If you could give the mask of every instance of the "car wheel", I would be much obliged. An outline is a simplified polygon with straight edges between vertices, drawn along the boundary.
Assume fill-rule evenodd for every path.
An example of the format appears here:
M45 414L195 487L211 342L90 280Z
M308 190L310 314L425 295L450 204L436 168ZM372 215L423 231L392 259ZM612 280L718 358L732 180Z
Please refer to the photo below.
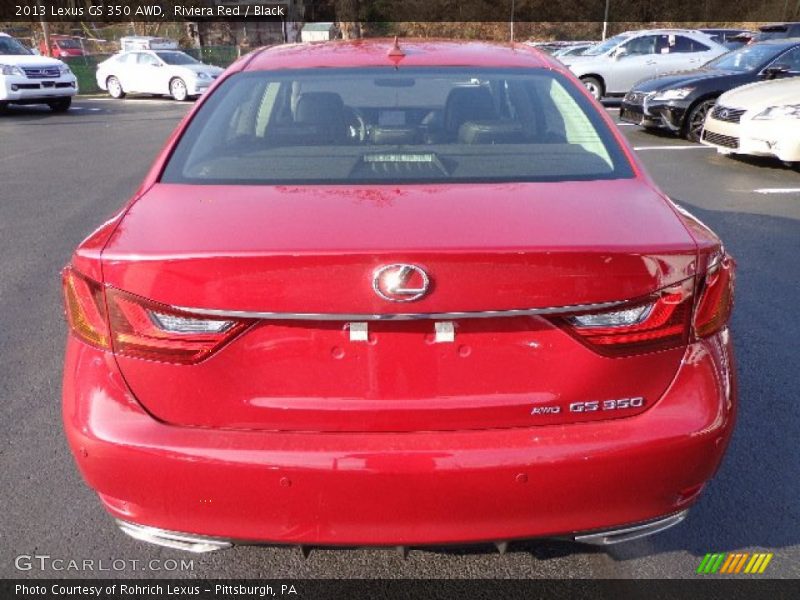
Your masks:
M5 113L8 106L8 103L6 102L0 102L0 114L1 114Z
M599 101L603 97L605 92L604 87L602 83L598 78L588 76L586 77L582 77L581 80L584 85L593 97Z
M188 91L185 82L180 78L174 78L170 83L170 93L173 98L177 101L185 101L188 97Z
M716 99L709 99L700 102L693 106L689 112L684 127L684 137L691 142L699 142L701 138L702 133L706 116L711 109L716 103Z
M72 100L71 96L66 98L61 98L55 101L48 102L48 105L52 111L58 113L65 112L69 109L71 105Z
M126 94L123 89L119 80L114 76L112 76L107 79L106 83L108 92L113 98L118 99L124 98Z

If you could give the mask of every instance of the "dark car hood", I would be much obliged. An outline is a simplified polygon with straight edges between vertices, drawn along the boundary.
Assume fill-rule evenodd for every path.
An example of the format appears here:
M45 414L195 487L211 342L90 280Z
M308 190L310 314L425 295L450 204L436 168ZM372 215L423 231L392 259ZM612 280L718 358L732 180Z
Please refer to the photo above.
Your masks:
M721 90L726 90L736 86L756 81L756 74L716 69L697 69L695 70L678 72L664 75L642 81L635 85L632 91L641 92L650 92L689 86L696 86L701 85L715 87Z

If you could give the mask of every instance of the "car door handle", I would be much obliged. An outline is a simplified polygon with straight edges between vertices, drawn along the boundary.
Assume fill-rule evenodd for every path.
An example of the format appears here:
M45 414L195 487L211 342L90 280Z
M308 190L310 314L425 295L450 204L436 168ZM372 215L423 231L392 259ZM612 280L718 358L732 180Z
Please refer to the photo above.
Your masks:
M657 61L651 59L651 60L646 61L645 65L653 65L657 64Z

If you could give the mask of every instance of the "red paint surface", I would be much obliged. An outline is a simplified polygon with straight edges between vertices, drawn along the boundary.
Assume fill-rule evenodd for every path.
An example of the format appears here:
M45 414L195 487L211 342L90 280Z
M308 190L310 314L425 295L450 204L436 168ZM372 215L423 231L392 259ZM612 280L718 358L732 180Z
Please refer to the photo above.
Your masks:
M249 540L331 544L411 544L522 538L609 527L670 514L695 500L680 495L710 480L718 466L734 424L735 390L728 330L677 348L613 358L603 356L563 330L563 324L540 316L455 321L455 343L433 344L433 320L371 323L368 342L350 342L345 321L258 321L199 364L181 365L114 355L69 337L63 391L65 429L82 473L114 516L162 528ZM629 180L555 183L351 186L183 186L157 183L161 170L191 113L173 135L129 205L76 249L72 264L81 273L104 284L166 305L234 311L379 314L526 309L637 299L684 280L697 297L707 267L720 251L719 239L698 221L678 213L645 175L626 142L615 132L637 174ZM403 42L399 65L460 65L564 69L534 50L473 43ZM391 41L273 48L238 61L228 70L385 65ZM431 292L417 301L393 305L373 293L371 279L375 268L400 261L421 266L432 280ZM644 397L642 408L579 414L568 411L570 403ZM559 412L533 416L535 407L559 407Z

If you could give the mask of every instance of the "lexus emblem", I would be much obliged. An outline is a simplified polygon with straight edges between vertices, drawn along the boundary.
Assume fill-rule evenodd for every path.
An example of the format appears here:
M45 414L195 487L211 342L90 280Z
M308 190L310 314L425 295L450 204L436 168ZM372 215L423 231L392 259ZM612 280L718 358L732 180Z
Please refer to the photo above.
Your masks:
M723 119L727 119L729 117L729 113L727 109L723 109L720 113L720 117Z
M381 267L374 272L373 279L373 288L376 294L385 300L395 302L408 302L416 300L422 297L429 291L430 279L423 269L417 266L408 264L392 264Z

